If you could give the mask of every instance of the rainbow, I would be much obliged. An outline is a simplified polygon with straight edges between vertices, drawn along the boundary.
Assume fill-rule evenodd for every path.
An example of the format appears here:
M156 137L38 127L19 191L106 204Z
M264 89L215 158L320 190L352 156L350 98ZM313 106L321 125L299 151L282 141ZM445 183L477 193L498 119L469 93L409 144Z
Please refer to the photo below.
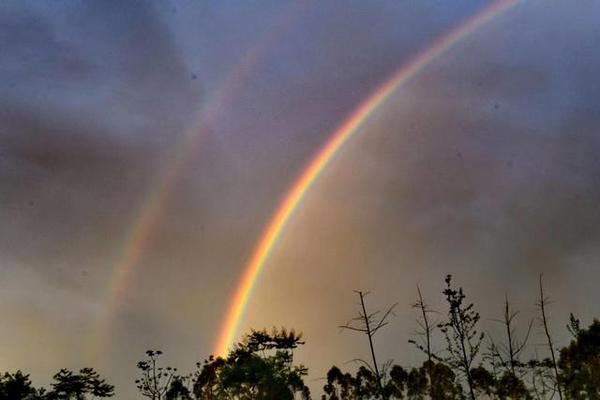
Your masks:
M497 0L466 20L419 53L380 86L339 126L302 171L285 196L263 232L247 263L221 328L214 351L216 355L225 356L237 335L239 326L258 277L288 222L308 191L345 143L359 131L375 110L382 106L400 87L414 77L435 59L443 54L453 46L469 35L518 3L523 0Z
M234 99L236 94L252 74L257 66L282 35L283 31L291 26L300 8L306 5L306 2L295 1L285 8L273 26L258 39L257 43L246 52L239 62L210 98L196 114L193 121L171 149L163 162L165 166L152 190L146 194L142 206L133 219L131 229L127 232L113 271L110 275L106 297L101 314L97 321L87 347L89 360L96 361L101 350L105 345L111 331L111 323L135 276L134 272L139 264L161 218L161 212L166 204L173 187L185 164L195 152L199 143L211 124L216 122Z

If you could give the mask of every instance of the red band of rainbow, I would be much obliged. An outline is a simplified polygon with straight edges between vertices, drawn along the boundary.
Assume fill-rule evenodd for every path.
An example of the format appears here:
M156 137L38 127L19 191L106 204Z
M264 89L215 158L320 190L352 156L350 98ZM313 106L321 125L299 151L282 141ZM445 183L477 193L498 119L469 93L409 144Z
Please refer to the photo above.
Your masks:
M308 191L323 171L342 147L365 123L373 112L383 105L396 90L416 75L435 59L447 51L454 45L522 0L496 0L437 40L430 46L418 54L378 88L339 126L307 165L293 184L263 232L246 266L221 328L214 351L215 355L224 356L238 334L238 328L246 310L248 301L259 275L286 225Z
M169 151L164 168L158 177L157 182L145 196L142 206L133 219L130 229L127 233L109 280L106 296L100 316L97 320L87 348L89 360L96 362L100 351L104 347L111 332L114 316L125 295L131 286L137 269L162 216L161 212L164 208L175 183L185 165L194 154L197 147L206 133L209 126L219 120L238 92L254 73L257 67L264 59L267 54L277 43L285 30L293 25L300 9L307 4L303 1L295 1L285 7L275 22L243 56L240 61L195 115L194 120Z

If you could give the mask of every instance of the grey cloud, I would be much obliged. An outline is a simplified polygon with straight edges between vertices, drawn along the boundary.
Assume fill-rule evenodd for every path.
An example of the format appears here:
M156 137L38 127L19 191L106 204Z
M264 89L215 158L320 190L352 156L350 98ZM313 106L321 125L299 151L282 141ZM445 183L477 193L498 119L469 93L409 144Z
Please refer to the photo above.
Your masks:
M0 15L0 45L3 50L0 56L0 70L4 75L3 83L14 87L23 84L38 83L43 80L49 81L59 79L77 79L89 74L94 69L92 64L83 58L78 49L59 39L53 26L41 16L34 12L25 9L16 9Z
M127 234L126 230L165 167L165 155L181 135L191 119L200 99L199 83L192 80L183 55L151 3L90 2L80 7L51 8L43 11L29 9L25 3L8 7L0 39L5 50L0 57L0 69L12 88L4 93L0 110L0 200L5 228L0 235L0 245L4 258L37 271L51 285L86 291L88 296L103 291L104 278L118 252L114 239Z

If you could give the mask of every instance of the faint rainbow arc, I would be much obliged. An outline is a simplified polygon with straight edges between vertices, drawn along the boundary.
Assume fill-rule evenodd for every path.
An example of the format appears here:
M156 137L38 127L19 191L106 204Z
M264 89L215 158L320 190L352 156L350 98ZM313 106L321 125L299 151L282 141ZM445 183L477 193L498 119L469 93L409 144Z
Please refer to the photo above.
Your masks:
M133 220L132 227L126 235L126 239L119 253L118 261L111 275L101 317L99 318L89 342L88 350L90 359L96 359L109 334L111 320L134 276L134 272L153 233L172 187L185 163L189 159L208 126L219 118L226 107L234 98L236 94L268 50L272 48L285 29L291 25L298 10L306 5L307 1L293 1L282 13L273 26L258 39L257 44L250 48L213 95L197 113L193 121L169 152L165 162L167 166L157 179L158 183L145 197L142 207Z
M234 340L257 279L287 223L307 192L340 149L363 125L372 113L380 107L393 93L430 63L460 41L487 23L523 0L497 0L466 20L419 53L380 86L339 126L302 171L285 196L263 232L245 268L221 328L214 351L215 355L224 356Z

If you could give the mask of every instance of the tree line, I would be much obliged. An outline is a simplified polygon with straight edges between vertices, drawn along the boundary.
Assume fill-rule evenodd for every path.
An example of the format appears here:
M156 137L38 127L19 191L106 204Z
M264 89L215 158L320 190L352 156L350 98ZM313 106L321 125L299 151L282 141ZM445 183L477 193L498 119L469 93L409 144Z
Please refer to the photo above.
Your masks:
M295 350L305 344L300 333L288 329L252 330L224 357L211 356L197 365L194 372L185 374L161 363L162 351L148 350L145 359L137 363L139 376L134 382L141 396L154 400L280 400L310 399L333 400L401 399L418 400L532 399L589 400L600 399L600 321L594 319L587 328L572 314L565 325L572 337L568 345L558 349L551 334L548 315L548 301L540 275L537 305L539 323L535 328L532 320L520 335L516 328L518 312L512 308L507 297L504 302L501 322L503 335L500 339L484 333L480 327L480 315L461 287L456 287L448 274L443 292L446 308L443 312L433 311L417 286L417 300L412 305L416 311L418 330L410 342L424 356L421 366L408 367L397 364L378 362L374 334L387 325L396 305L392 305L384 312L368 312L365 302L366 293L356 292L361 301L358 315L340 327L363 335L371 357L367 360L355 360L359 366L354 372L346 372L334 365L327 372L321 396L312 396L305 380L309 369L293 360ZM35 388L27 375L20 371L0 375L0 400L79 400L114 397L114 388L89 367L76 372L64 369L55 374L49 389ZM532 352L527 344L533 329L539 329L545 338L544 353ZM435 338L442 339L443 349L433 350Z

